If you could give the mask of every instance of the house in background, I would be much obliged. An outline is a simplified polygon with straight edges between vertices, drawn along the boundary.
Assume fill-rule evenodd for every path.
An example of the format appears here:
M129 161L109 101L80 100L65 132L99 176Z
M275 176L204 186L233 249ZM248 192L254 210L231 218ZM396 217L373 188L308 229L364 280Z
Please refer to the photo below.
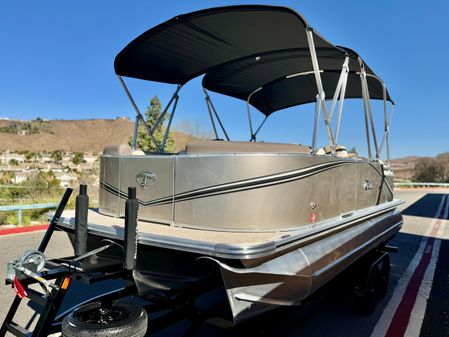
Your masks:
M76 186L78 182L78 179L76 175L71 175L67 173L64 173L60 174L56 174L56 178L60 181L60 186L64 188Z

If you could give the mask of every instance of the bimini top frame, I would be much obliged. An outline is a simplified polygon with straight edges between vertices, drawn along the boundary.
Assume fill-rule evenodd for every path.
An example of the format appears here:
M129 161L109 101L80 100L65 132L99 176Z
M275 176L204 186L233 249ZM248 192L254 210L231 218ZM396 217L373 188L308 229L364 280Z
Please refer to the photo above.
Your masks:
M316 133L320 112L322 111L330 145L334 147L338 138L342 107L345 97L363 97L364 103L368 145L371 158L371 133L373 138L377 159L384 143L388 146L388 136L389 118L385 117L385 134L380 146L376 138L369 99L383 99L385 111L387 100L392 101L383 83L361 59L351 50L333 45L310 27L301 15L288 8L273 6L246 5L213 8L178 16L147 31L134 40L116 56L114 68L137 114L135 136L137 132L137 125L143 118L124 83L122 76L167 83L177 84L177 89L158 121L151 127L145 124L150 135L160 151L164 148L169 129L179 97L178 93L182 86L191 79L204 74L203 85L208 110L216 138L219 139L214 115L226 139L229 137L208 94L206 89L247 101L251 140L255 141L258 132L269 115L275 111L286 107L315 101L317 105L315 119L313 147L316 148ZM172 103L173 109L169 119L163 144L158 144L153 134L162 121ZM255 131L253 128L249 107L250 103L267 116ZM338 100L337 125L333 131L330 124ZM334 92L330 108L326 106L326 92ZM137 145L134 136L133 146ZM372 124L369 131L368 122Z
M369 123L373 121L372 116L368 111L370 104L366 102L370 99L384 100L384 111L388 100L394 104L383 82L363 61L357 53L346 47L337 47L345 51L345 55L336 54L328 49L321 49L313 48L313 35L309 34L313 53L304 50L274 51L264 57L258 58L248 58L227 63L208 72L203 79L203 86L216 92L246 100L251 136L250 140L255 140L260 127L254 132L252 125L250 113L250 105L254 106L266 116L262 123L275 111L297 105L313 102L317 104L312 143L312 147L316 149L317 130L320 112L327 97L324 93L333 93L328 113L323 111L325 123L328 131L329 143L337 144L338 140L344 98L362 98L367 109L366 116ZM330 126L334 111L338 111L334 131L330 130ZM373 133L372 141L377 145L373 123L369 132ZM382 146L376 147L375 158L379 158ZM312 58L316 58L316 62L307 62ZM371 145L368 144L371 159ZM321 92L316 85L320 84ZM388 117L385 127L388 128Z

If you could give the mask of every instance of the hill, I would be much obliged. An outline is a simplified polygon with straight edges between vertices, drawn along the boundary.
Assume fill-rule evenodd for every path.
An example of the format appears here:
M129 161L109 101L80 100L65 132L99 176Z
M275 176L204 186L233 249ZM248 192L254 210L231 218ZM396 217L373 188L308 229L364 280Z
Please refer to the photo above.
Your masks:
M390 162L396 179L408 180L412 179L415 172L415 166L418 161L425 157L409 156L408 157L393 159Z
M449 152L439 154L435 157L422 157L412 156L391 160L391 164L396 179L411 180L415 180L423 182L449 182Z
M134 123L130 120L126 118L118 118L116 119L67 120L40 120L26 121L0 120L0 151L23 151L27 150L32 152L62 150L66 151L101 152L105 146L113 144L127 143L133 132ZM181 132L174 131L173 134L177 150L183 149L188 141L195 139L195 137Z

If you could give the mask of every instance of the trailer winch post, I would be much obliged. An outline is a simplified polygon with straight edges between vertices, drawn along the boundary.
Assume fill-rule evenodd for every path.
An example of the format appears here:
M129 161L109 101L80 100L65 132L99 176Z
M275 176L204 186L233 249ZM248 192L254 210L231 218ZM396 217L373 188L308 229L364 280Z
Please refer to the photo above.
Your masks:
M37 250L43 253L45 250L50 240L63 211L70 197L73 190L71 188L67 188L54 214L47 230Z
M125 268L129 270L133 270L136 265L137 243L137 222L138 210L139 206L138 201L136 197L136 187L128 187L128 198L125 203L125 230L124 239L125 249L124 264Z
M75 243L75 255L79 256L83 255L87 253L87 223L89 202L89 198L87 194L87 185L83 184L80 184L78 197L76 197L75 212L75 235L74 239Z

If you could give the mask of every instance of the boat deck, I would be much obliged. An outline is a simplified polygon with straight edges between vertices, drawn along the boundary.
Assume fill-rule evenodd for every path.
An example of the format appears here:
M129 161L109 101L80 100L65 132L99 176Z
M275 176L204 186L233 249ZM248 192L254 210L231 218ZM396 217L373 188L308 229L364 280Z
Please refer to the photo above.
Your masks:
M138 243L145 244L168 248L179 249L202 253L206 251L213 252L219 252L221 248L228 247L234 247L231 249L240 251L250 249L252 253L260 252L275 249L275 242L282 238L285 232L241 232L203 230L170 225L140 220L138 223ZM88 212L88 225L89 233L92 234L117 239L123 239L124 235L124 218L113 217L100 214L98 211L91 209ZM75 216L75 210L68 210L63 213L59 221L59 226L74 230Z
M195 229L178 226L171 226L167 224L139 220L137 229L140 235L145 234L156 235L178 239L196 240L215 244L219 243L238 244L250 244L267 242L282 236L282 233L273 231L267 232L218 231ZM109 227L117 231L117 234L123 235L124 225L124 218L114 217L100 214L98 211L90 209L88 212L89 229L94 229L96 226ZM70 223L74 224L75 210L64 211L63 216L67 225L67 219L70 219Z
M328 235L329 233L392 210L402 203L401 199L365 209L356 211L351 214L307 225L298 226L297 229L285 231L261 232L238 232L205 230L166 225L158 223L143 221L138 221L138 243L141 244L185 251L212 256L235 259L252 259L270 255L288 246L312 239L316 240L318 235ZM124 240L124 219L103 215L96 210L92 209L88 213L88 230L90 234L113 239ZM63 229L74 230L75 218L75 210L68 210L63 213L59 220L58 225Z

